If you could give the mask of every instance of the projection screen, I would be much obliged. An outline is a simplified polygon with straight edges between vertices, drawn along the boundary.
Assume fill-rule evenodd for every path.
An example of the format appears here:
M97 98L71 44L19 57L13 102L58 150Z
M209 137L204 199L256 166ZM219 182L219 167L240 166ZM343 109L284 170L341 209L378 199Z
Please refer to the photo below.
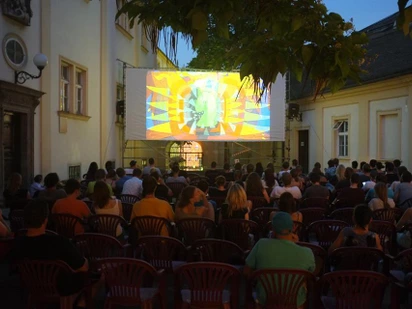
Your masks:
M239 73L227 72L206 72L172 71L137 69L126 69L126 123L125 136L126 140L152 140L229 141L284 141L285 115L285 79L279 75L275 84L273 84L270 93L263 97L261 103L256 103L253 85L250 81L241 82Z

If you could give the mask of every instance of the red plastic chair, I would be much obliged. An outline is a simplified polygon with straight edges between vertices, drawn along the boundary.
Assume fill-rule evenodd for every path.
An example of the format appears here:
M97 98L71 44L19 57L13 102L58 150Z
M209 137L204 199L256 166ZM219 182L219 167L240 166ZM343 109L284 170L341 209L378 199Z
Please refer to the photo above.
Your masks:
M338 220L343 221L352 226L353 224L353 218L352 220L354 208L338 208L340 209L336 209L331 213L330 217L335 220Z
M134 204L141 199L138 196L129 194L121 194L120 193L119 198L122 204L125 203L134 205L132 204Z
M270 218L270 214L273 212L280 211L276 208L272 207L262 207L258 208L254 208L250 213L249 216L250 220L252 220L259 224L261 226L263 226L269 222Z
M393 223L398 219L399 219L402 214L402 212L400 209L392 208L390 209L380 209L373 211L373 219L376 220L383 221L387 221Z
M18 231L14 233L14 237L16 238L17 237L26 236L27 234L28 229L22 229L18 230ZM46 229L45 232L45 234L50 235L56 235L54 236L59 235L56 232L49 230Z
M349 226L346 222L337 220L322 220L318 221L312 223L308 228L307 233L310 241L311 234L314 234L319 246L323 247L326 251L334 241L335 241L339 234L342 229Z
M126 257L127 246L123 246L117 239L111 236L103 234L91 233L87 233L83 234L77 235L74 238L75 245L84 257L88 259L92 270L97 270L97 261L104 258L115 257Z
M50 217L50 229L55 231L56 233L60 235L71 239L72 238L76 235L76 227L80 226L83 227L83 222L79 217L69 214L51 214Z
M300 304L297 304L298 292L302 289L308 288L309 292L314 285L315 277L311 272L303 270L291 269L283 268L285 269L261 269L254 272L249 281L248 294L250 295L251 290L250 283L257 282L264 291L266 296L265 303L269 305L263 308L298 308Z
M216 239L202 239L196 241L192 246L193 254L198 257L199 261L210 262L214 262L225 263L235 265L244 265L245 253L239 246L232 242L224 240Z
M133 208L133 204L124 202L122 202L123 218L128 222L130 222L132 212Z
M187 250L183 243L176 239L175 238L159 236L144 236L139 238L137 242L137 246L136 257L138 258L142 257L146 261L158 270L163 269L168 273L172 273L176 267L181 265L185 263L187 259Z
M69 275L74 273L66 263L62 261L50 261L52 260L45 261L37 260L33 261L29 260L25 260L17 263L17 265L22 282L29 291L28 308L39 308L47 304L60 304L61 309L65 308L69 309L73 308L73 304L77 296L83 289L72 295L66 296L61 296L58 287L63 280L61 276L65 274Z
M320 282L322 294L321 299L325 309L333 308L335 309L358 308L381 308L385 289L388 283L388 279L382 274L370 271L354 271L338 271L325 274L321 277Z
M314 255L315 259L316 268L313 274L317 277L321 276L324 273L327 256L327 254L326 250L321 247L317 245L305 242L297 242L298 245L304 247L311 249Z
M183 242L186 246L190 246L197 240L207 238L214 238L216 230L216 226L213 220L206 218L185 218L187 219L182 219L176 222L177 230L178 228L179 237Z
M113 237L117 237L117 228L119 225L122 226L127 226L127 223L124 218L116 215L102 214L98 214L100 215L92 215L89 219L89 224L93 232L108 235Z
M384 252L380 250L375 248L363 247L342 247L334 250L329 256L330 262L336 270L357 270L378 271L379 269L380 262L385 260L385 256Z
M397 233L395 225L391 222L385 221L372 220L372 221L369 226L369 230L379 235L380 241L381 244L385 253L396 254L396 239Z
M180 194L182 191L187 185L187 184L179 182L167 182L166 185L170 188L173 193L173 198L178 199Z
M227 219L221 221L220 226L223 239L234 242L243 250L249 250L254 244L257 240L259 232L259 225L255 222L250 220L238 219ZM249 235L253 235L253 239L252 242Z
M322 208L326 210L328 209L330 203L328 198L321 198L316 197L316 198L304 198L300 204L301 209L306 208Z
M177 287L181 292L181 300L178 300L176 308L222 308L223 304L230 303L230 308L238 308L239 290L239 284L241 277L239 270L232 266L224 263L200 262L196 262L183 265L176 269ZM230 289L226 288L230 285Z
M163 234L167 233L169 237L172 236L173 232L172 226L170 222L166 219L161 217L149 216L140 216L133 219L131 223L131 227L129 235L129 242L135 244L137 240L138 236L159 236L163 233Z
M307 226L316 221L322 220L325 218L327 210L324 208L316 208L310 207L312 208L306 208L298 210L302 213L303 221L303 223Z
M258 196L247 196L247 200L250 200L252 203L252 209L263 208L268 206L268 203L264 197Z
M165 287L162 272L157 270L151 265L145 261L125 258L109 258L100 260L98 264L105 279L108 290L105 302L105 308L108 309L117 306L141 306L141 308L152 308L155 299L159 300L162 308L166 308Z

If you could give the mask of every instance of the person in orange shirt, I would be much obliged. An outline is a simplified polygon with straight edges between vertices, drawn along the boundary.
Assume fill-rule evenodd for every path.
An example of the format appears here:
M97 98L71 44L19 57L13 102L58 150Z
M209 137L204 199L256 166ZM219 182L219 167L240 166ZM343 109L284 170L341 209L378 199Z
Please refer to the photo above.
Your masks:
M75 179L70 179L66 182L65 189L68 196L64 198L57 200L52 209L52 214L70 214L75 216L83 220L84 219L90 217L91 213L86 203L82 201L77 199L80 194L80 183ZM84 233L84 228L81 224L77 224L75 230L77 235L78 234Z
M135 217L144 216L148 216L161 217L173 222L175 217L172 207L167 201L162 200L155 197L155 191L157 187L157 181L151 176L148 175L144 177L142 184L143 188L142 194L143 198L140 201L136 202L133 206L131 217L131 222ZM170 236L165 226L160 234L163 236Z

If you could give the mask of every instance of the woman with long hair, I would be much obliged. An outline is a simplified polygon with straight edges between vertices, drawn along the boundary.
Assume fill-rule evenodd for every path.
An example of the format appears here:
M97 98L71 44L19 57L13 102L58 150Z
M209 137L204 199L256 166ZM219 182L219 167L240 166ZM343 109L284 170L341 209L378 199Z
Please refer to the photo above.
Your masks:
M279 211L282 211L290 214L293 221L302 222L303 218L302 213L300 213L297 209L296 201L292 194L288 192L283 192L285 193L282 193L277 204L278 204ZM276 211L275 211L270 214L270 222L276 213Z
M272 169L268 168L267 168L264 173L262 181L262 184L265 189L268 193L268 196L272 191L274 187L279 185L275 177L274 171Z
M339 183L338 182L342 181L346 179L345 174L346 169L344 165L341 164L337 166L336 170L335 175L332 176L329 182L334 186L335 186Z
M246 192L241 185L235 183L232 185L227 194L226 201L222 206L222 219L244 219L249 220L249 212L252 206L251 201L247 200Z
M245 188L247 197L264 197L267 203L269 203L270 199L267 193L267 192L263 186L261 180L259 176L256 172L251 172L246 179L245 184Z
M96 214L108 214L112 215L123 216L123 210L122 205L120 200L114 199L111 196L109 188L105 181L100 180L95 183L93 195L93 205L95 209ZM122 228L119 224L116 229L116 236L121 237L123 232Z
M208 201L204 192L201 190L193 186L186 186L182 191L176 204L175 217L176 222L181 219L195 217L204 217L209 219L214 220L214 210L212 205ZM200 201L203 201L202 206L195 206L195 204Z
M83 176L84 179L90 181L94 181L95 179L95 174L98 169L98 164L95 162L91 162L88 169L87 173Z
M379 236L373 232L369 231L369 226L372 220L372 210L368 206L364 204L360 204L354 208L353 217L353 222L356 224L352 227L346 227L342 229L337 238L334 242L330 247L328 251L330 253L334 250L340 247L345 246L373 247L382 250Z
M304 187L303 184L302 180L299 176L299 172L298 169L295 168L290 171L290 176L291 174L292 178L291 186L295 186L297 187L302 191Z
M386 184L382 182L378 182L374 187L375 194L375 198L372 199L368 204L372 211L379 209L386 209L393 208L395 207L395 203L392 198L388 198L388 190Z
M14 200L23 200L30 199L30 195L27 189L23 189L21 188L22 184L22 176L18 173L14 173L9 177L6 189L3 191L3 195L6 202L8 202Z

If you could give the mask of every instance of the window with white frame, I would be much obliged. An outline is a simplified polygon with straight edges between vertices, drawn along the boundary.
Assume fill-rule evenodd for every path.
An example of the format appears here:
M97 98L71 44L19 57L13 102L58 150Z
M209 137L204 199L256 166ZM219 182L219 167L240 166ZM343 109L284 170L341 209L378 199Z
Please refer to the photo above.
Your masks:
M130 27L128 19L126 14L124 13L120 15L116 21L117 26L118 25L128 32L130 32ZM118 10L120 9L124 6L127 1L125 0L117 0L117 6Z
M338 157L348 157L349 155L349 123L347 119L342 119L344 120L337 120L334 125L333 129L335 130L336 134L335 133L336 139L336 153Z
M63 112L80 115L86 115L87 106L86 108L87 102L86 90L87 82L87 69L77 64L71 62L67 60L62 60L60 70L60 103L59 110Z

